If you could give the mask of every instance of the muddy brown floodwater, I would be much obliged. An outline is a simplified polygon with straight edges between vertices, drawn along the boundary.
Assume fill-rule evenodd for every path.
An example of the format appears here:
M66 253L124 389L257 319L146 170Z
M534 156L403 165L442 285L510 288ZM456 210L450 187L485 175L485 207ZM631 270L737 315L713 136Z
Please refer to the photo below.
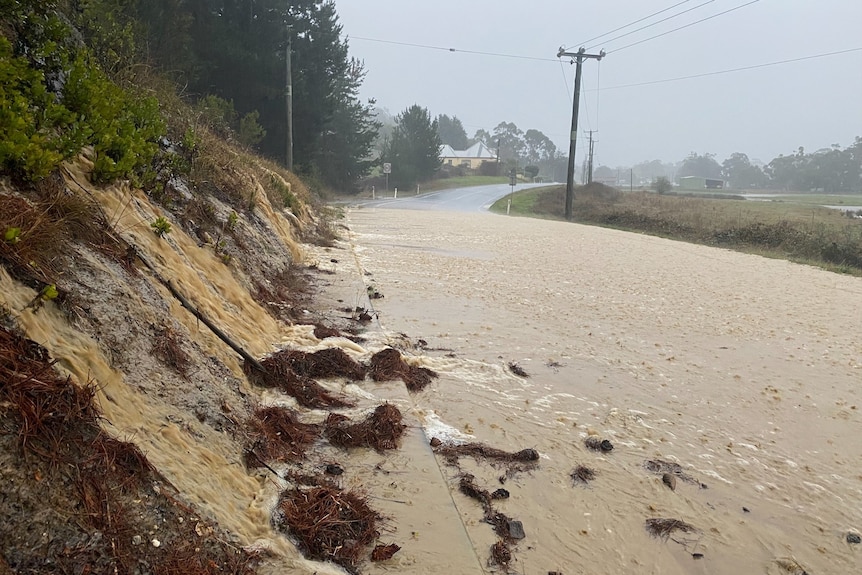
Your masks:
M379 503L393 518L393 538L402 548L397 566L367 566L370 573L396 568L414 573L478 573L491 571L487 561L496 539L477 502L458 492L458 472L426 448L429 438L482 442L505 450L536 449L542 456L537 470L518 474L505 483L512 497L495 504L500 511L522 522L527 536L513 547L513 571L534 575L557 572L688 574L789 573L798 567L810 573L848 573L857 571L862 546L849 544L845 536L862 528L862 280L782 261L595 227L501 216L365 208L348 211L345 243L327 254L339 253L325 298L362 306L368 284L385 296L373 301L381 332L391 339L401 333L426 340L429 351L415 351L415 362L441 374L425 391L399 399L401 408L425 429L410 429L403 450L390 461L399 474L376 481L389 489ZM463 458L461 466L488 490L498 489L500 470ZM657 538L646 531L646 519L679 519L695 529ZM676 463L688 481L671 482L647 460ZM588 435L610 440L615 448L608 453L588 450L583 444ZM594 478L586 484L570 477L579 464L594 470ZM506 367L516 362L530 377L517 377Z

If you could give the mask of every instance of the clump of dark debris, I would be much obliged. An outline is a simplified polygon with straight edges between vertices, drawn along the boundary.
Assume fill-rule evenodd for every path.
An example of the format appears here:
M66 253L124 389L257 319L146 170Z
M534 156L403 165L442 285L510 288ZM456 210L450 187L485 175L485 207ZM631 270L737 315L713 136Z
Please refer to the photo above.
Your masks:
M369 373L374 381L391 381L398 378L403 380L408 390L414 392L422 390L430 383L432 379L438 377L437 373L429 369L410 365L406 363L399 352L392 348L387 348L373 355L370 362Z
M350 407L354 404L345 398L339 397L333 394L309 377L298 374L293 367L294 360L298 358L291 355L292 351L284 350L264 358L260 363L266 372L261 372L248 362L244 363L243 367L246 374L251 382L262 387L277 388L296 399L298 403L304 407L315 409L328 408ZM303 368L316 373L323 372L324 365L336 372L326 377L341 375L343 369L347 371L354 368L350 365L338 367L337 362L331 362L324 359L320 361L309 361L298 360L299 365Z
M507 365L508 369L514 374L520 377L526 378L530 377L528 373L516 362L509 362Z
M407 426L402 423L402 415L396 406L389 404L381 404L363 422L351 424L349 418L343 415L331 413L326 420L324 434L331 444L341 447L371 447L380 452L397 448L398 442Z
M526 536L521 522L513 519L498 511L494 507L493 501L511 497L509 491L501 488L491 492L477 484L475 476L462 472L459 477L459 491L480 503L483 509L483 520L492 526L499 539L491 548L490 563L498 566L508 573L512 559L511 547L519 540ZM536 450L529 448L516 452L508 452L479 443L457 444L445 444L437 438L432 438L430 443L435 453L444 457L448 464L460 469L459 458L465 456L472 457L478 461L488 461L494 464L504 464L507 468L507 473L500 477L501 482L519 472L535 469L540 456Z
M701 485L700 481L690 475L686 474L681 466L677 463L657 459L657 460L646 460L643 465L646 470L652 473L663 476L663 481L667 484L670 479L665 479L665 476L672 476L681 480L687 483Z
M312 353L297 350L285 350L278 353L297 375L306 377L315 378L346 377L351 380L358 381L364 379L366 374L366 368L362 365L348 356L342 349L335 347L323 349Z
M383 545L377 545L373 550L371 556L371 560L375 562L385 561L390 559L402 548L393 542L393 544Z
M249 429L251 440L250 445L246 452L246 465L250 468L256 468L268 461L296 461L303 458L307 449L320 435L322 430L319 425L301 423L293 410L277 407L264 407L256 410L249 423Z
M588 436L584 442L585 446L591 450L604 452L606 453L612 451L614 447L612 443L609 440L600 438L595 436Z
M318 486L308 489L294 489L283 492L278 507L279 515L276 519L277 524L295 538L300 549L307 558L322 561L331 561L341 566L351 573L358 573L359 563L364 551L379 536L378 525L381 518L368 504L367 499L360 495L331 486Z
M645 521L647 531L653 536L666 540L676 531L680 531L684 533L691 533L699 531L695 527L681 520L668 518L650 518Z
M451 444L444 444L440 443L434 449L436 453L446 458L450 464L457 464L458 457L469 456L473 457L477 460L489 460L504 463L536 463L539 459L539 453L534 449L529 448L516 452L509 452L488 446L481 443Z
M594 479L596 474L594 470L588 467L582 465L578 465L572 472L570 475L575 483L587 484Z

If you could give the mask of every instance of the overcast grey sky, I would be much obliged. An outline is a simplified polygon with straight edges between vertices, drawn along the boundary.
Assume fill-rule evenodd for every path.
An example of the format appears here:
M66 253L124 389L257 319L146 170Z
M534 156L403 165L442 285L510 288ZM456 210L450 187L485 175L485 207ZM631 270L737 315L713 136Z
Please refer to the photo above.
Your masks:
M360 96L374 99L394 115L416 102L436 114L457 115L471 137L478 127L490 131L501 121L514 122L522 130L537 128L550 137L564 153L567 149L575 66L555 59L560 45L576 50L585 41L678 3L678 7L584 46L596 52L603 48L609 53L601 63L591 60L584 64L580 130L597 130L596 164L627 165L650 159L681 160L691 151L716 153L719 162L738 150L765 162L803 146L810 151L837 143L845 147L862 134L862 50L826 57L732 73L635 87L621 86L756 65L862 47L862 0L762 0L715 18L629 48L624 46L752 1L748 0L603 0L589 3L575 0L538 0L531 2L507 0L335 0L352 56L364 60L368 74ZM702 4L686 14L611 42L615 36ZM488 52L549 59L543 61L470 54L463 51ZM445 50L413 47L365 39L435 46ZM578 139L578 158L583 157L584 139Z

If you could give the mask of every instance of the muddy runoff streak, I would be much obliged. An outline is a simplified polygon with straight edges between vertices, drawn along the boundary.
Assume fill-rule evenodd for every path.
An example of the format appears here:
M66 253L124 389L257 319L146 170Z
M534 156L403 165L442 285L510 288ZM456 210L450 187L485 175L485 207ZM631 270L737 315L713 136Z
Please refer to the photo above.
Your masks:
M499 510L523 522L528 537L515 548L516 568L524 573L587 570L591 573L783 573L778 561L794 558L810 572L852 572L860 550L845 542L846 531L862 529L862 434L858 389L862 376L862 280L786 262L600 228L499 216L365 208L348 212L349 244L364 280L386 296L374 302L384 332L424 338L431 348L453 349L455 358L434 351L417 360L442 374L432 388L412 398L430 436L445 421L451 433L509 450L533 447L542 453L541 469L506 482L512 496ZM494 539L475 502L459 494L452 472L444 466L459 512L478 556L485 558ZM706 487L681 481L673 492L642 466L648 458L675 462ZM647 518L679 518L699 529L664 541L650 537L643 526ZM591 433L611 440L616 448L608 455L587 451L582 442ZM575 486L568 475L580 463L597 470L590 487ZM469 463L466 470L494 489L500 470ZM532 376L515 378L504 366L514 360ZM455 572L476 573L474 565Z

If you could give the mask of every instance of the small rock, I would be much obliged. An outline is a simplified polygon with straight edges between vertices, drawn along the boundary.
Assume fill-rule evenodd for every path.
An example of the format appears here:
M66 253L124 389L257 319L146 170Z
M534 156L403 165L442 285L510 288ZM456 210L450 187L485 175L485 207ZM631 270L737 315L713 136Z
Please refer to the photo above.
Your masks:
M325 473L330 475L334 475L336 476L341 475L345 472L343 468L336 464L327 464L325 467Z
M141 544L142 542L142 537L139 535L135 535L132 539L132 544L136 546Z
M585 444L587 448L597 451L608 452L612 451L614 447L612 443L608 440L593 436L590 436L585 439Z
M698 560L703 558L705 554L701 553L692 553L692 555L693 559Z
M676 476L671 473L664 473L662 476L662 482L674 492L676 488Z
M742 509L744 513L750 513L750 509L744 506L743 505Z
M435 437L430 440L430 443L431 447L436 447L441 446L442 442L439 438Z
M524 539L526 536L524 531L522 522L517 520L509 520L508 525L509 537L516 540Z
M511 496L508 490L500 488L491 493L491 499L507 499Z
M161 543L159 540L154 538L151 542L152 546L156 548L160 547Z
M862 543L862 538L859 534L851 532L849 532L846 536L846 541L850 544L858 544Z

